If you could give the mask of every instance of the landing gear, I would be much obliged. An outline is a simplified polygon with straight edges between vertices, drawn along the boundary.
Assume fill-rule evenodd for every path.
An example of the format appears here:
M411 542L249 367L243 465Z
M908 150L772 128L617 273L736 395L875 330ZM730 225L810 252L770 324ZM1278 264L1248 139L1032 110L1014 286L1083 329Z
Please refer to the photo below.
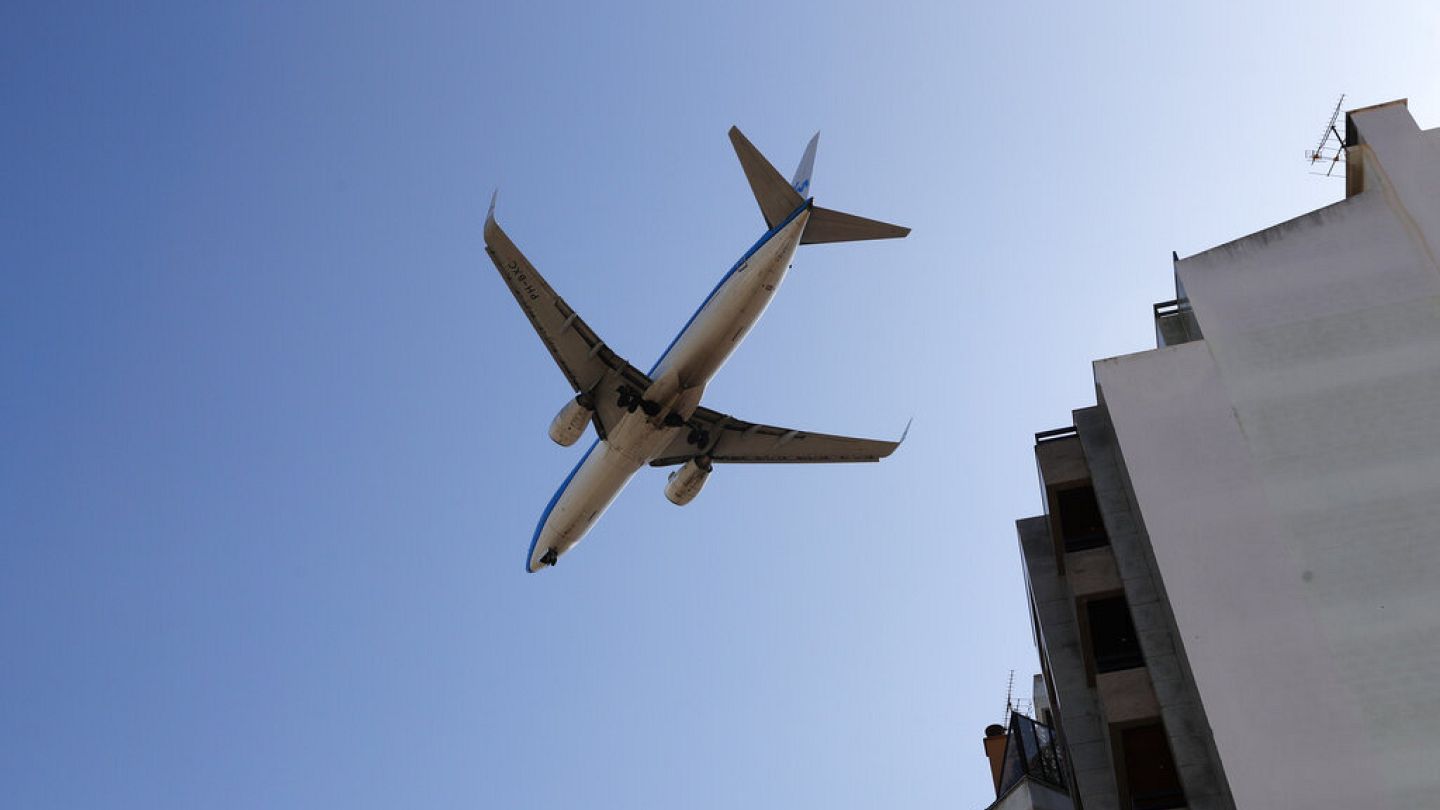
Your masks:
M692 444L699 447L703 447L709 444L710 438L709 431L699 428L692 428L687 435L686 440L688 444Z
M637 409L643 410L647 416L654 416L658 414L661 408L659 404L648 400L644 400L641 393L628 386L621 386L618 391L617 407L622 408L633 414Z
M685 419L675 412L671 412L664 417L663 424L667 427L681 427L686 424Z
M540 562L543 565L554 567L558 561L558 554L555 548L553 547L547 550L546 554L541 557Z

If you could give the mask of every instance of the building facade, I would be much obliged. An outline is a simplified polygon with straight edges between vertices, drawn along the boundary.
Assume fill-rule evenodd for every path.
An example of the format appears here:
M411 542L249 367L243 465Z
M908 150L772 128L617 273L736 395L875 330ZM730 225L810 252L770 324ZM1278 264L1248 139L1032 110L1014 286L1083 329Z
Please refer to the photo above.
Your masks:
M1346 114L1346 199L1275 227L1175 262L1176 300L1155 306L1157 349L1095 362L1096 405L1073 412L1073 425L1036 435L1035 453L1046 511L1017 525L1050 719L1061 742L1069 799L1080 808L1410 808L1440 805L1440 565L1440 129L1420 130L1402 100Z

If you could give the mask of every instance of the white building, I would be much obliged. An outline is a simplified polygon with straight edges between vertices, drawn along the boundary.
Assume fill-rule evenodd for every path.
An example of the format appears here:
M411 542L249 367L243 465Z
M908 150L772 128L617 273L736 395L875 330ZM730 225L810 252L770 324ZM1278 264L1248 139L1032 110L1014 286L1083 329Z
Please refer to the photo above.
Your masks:
M1054 718L1067 753L1071 797L1083 808L1412 808L1440 806L1440 450L1440 130L1420 131L1402 100L1347 114L1347 197L1336 204L1175 263L1177 301L1156 306L1158 349L1094 363L1098 405L1075 412L1074 427L1037 435L1036 451L1047 515L1018 522L1038 645Z

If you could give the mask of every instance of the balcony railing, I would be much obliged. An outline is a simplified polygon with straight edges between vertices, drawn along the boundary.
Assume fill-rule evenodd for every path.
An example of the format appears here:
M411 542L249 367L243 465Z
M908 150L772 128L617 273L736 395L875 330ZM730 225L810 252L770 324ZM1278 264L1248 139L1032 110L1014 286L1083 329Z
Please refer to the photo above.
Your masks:
M1022 778L1026 776L1045 783L1068 794L1068 776L1063 751L1052 728L1031 718L1011 712L999 792L1002 796Z
M1037 445L1042 443L1064 439L1078 436L1078 432L1074 425L1040 432L1035 434L1035 441Z

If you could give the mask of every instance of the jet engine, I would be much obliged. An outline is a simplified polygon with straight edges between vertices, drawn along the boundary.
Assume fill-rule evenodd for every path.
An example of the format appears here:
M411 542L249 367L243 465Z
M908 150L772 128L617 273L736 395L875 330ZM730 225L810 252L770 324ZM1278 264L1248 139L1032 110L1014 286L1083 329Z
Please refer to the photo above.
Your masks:
M583 434L590 421L593 408L582 395L566 404L555 416L549 428L549 436L555 443L566 447L574 445Z
M668 500L679 506L683 506L691 502L701 490L712 468L710 460L704 457L692 459L669 475L665 493Z

